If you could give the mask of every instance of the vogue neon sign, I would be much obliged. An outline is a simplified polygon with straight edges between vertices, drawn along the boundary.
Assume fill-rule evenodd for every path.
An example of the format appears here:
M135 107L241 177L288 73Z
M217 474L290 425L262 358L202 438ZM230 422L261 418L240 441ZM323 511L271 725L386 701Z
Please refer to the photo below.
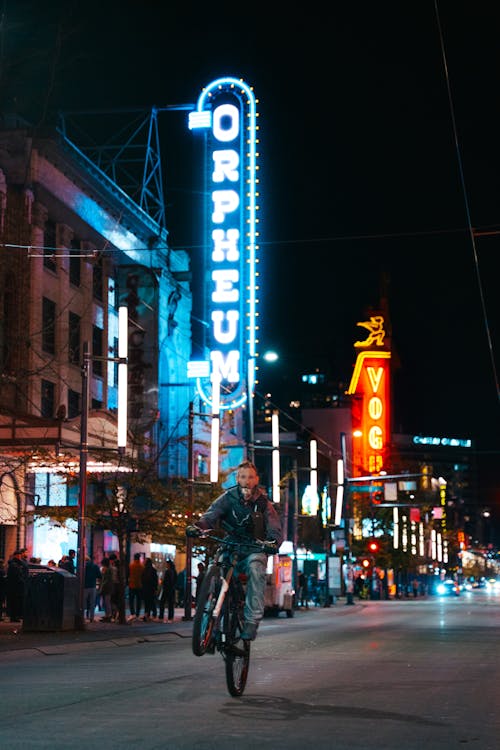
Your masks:
M256 298L257 204L256 100L250 87L240 80L232 78L221 78L212 82L200 95L196 108L189 116L189 129L202 130L206 135L207 212L206 221L206 242L209 249L208 259L210 290L207 317L210 329L208 344L211 360L204 362L189 362L188 375L197 378L197 387L201 396L207 403L211 403L211 395L206 388L207 379L217 378L221 384L221 409L234 408L243 404L253 394L256 350Z
M373 474L385 469L388 439L390 428L389 412L390 398L390 373L389 362L392 352L374 347L385 347L384 320L382 316L372 316L370 320L356 324L367 329L369 333L363 341L356 342L354 347L365 349L358 353L350 385L347 393L360 395L360 400L353 405L353 424L360 432L360 437L353 442L353 476L360 475L366 472Z

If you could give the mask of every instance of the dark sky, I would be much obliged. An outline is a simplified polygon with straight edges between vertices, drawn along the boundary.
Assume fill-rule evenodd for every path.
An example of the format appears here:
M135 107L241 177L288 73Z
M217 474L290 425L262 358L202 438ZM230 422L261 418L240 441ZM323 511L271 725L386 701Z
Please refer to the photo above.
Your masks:
M203 86L223 74L242 78L255 88L260 111L262 282L261 331L262 349L275 347L287 368L326 366L338 379L349 380L353 366L357 324L378 301L382 275L387 273L394 345L401 366L395 377L395 428L400 431L474 438L482 453L500 450L500 405L492 359L500 369L500 310L498 294L500 235L471 238L469 223L478 231L500 231L500 9L491 1L432 0L319 4L271 8L269 3L238 4L167 3L163 0L66 2L4 2L1 84L2 109L15 109L39 123L59 109L142 106L195 102ZM199 244L196 222L199 201L197 164L192 163L193 145L184 114L164 114L162 151L171 244L190 247Z

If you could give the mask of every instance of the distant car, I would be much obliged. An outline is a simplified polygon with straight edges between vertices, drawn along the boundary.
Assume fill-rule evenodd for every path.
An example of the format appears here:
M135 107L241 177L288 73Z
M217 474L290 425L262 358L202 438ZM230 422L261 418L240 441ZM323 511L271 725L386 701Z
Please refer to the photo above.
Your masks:
M485 588L490 592L496 592L496 593L500 592L500 579L492 577L491 577L486 580Z
M468 591L476 589L485 588L486 583L484 578L475 578L471 576L465 581L463 587Z
M436 586L436 594L439 596L460 596L460 588L457 582L451 579L447 579L439 582Z

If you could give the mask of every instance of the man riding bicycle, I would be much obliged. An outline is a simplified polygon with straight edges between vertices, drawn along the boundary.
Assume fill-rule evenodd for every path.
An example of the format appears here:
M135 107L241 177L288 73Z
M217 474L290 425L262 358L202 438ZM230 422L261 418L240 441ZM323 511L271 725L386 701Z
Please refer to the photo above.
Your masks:
M217 498L195 524L186 529L187 536L199 536L200 532L213 529L219 520L228 533L228 538L240 543L257 539L274 542L274 552L278 551L283 539L281 521L275 508L262 487L258 485L259 477L255 465L249 461L243 461L237 468L237 484L230 488ZM245 625L241 638L247 640L254 640L261 620L264 614L264 600L266 580L267 556L265 552L250 552L239 557L238 571L247 575L247 586L244 611Z

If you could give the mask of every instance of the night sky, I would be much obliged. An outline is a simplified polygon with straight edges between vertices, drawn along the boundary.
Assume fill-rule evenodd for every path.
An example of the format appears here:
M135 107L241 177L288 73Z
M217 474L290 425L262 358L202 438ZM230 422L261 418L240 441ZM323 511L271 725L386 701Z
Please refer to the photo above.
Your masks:
M480 455L497 463L500 450L500 405L495 367L500 369L500 310L498 290L500 235L479 233L500 231L500 10L495 2L461 0L333 3L322 9L317 5L270 9L269 3L239 4L166 3L162 0L134 2L66 2L3 2L1 92L2 111L15 110L40 126L49 123L57 110L163 105L195 102L203 86L223 74L241 78L254 87L259 102L261 189L261 349L274 348L280 353L282 368L326 368L339 380L349 381L355 357L353 346L361 331L356 325L379 300L382 278L387 277L394 349L401 366L395 374L395 429L402 432L474 438ZM194 161L193 135L187 130L186 113L165 113L161 126L168 227L172 246L189 248L196 264L201 238L199 225L201 166ZM483 474L483 492L493 487L491 475Z

